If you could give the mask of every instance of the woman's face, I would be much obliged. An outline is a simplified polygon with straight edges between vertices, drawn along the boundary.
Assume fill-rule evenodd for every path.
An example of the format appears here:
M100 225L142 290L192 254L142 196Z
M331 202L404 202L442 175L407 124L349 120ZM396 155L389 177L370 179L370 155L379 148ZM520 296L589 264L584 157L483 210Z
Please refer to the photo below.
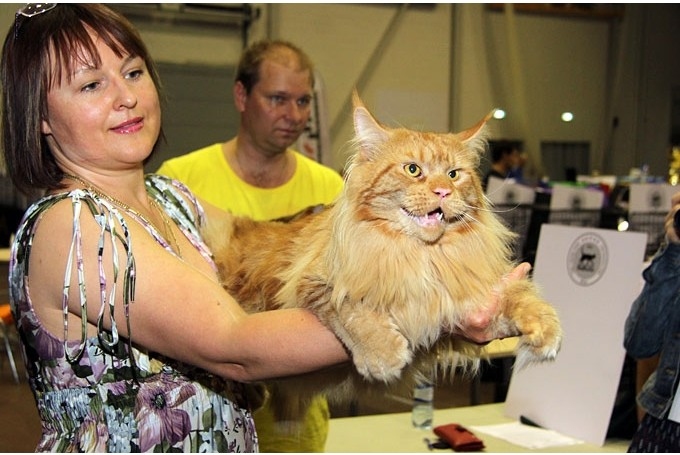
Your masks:
M151 152L159 134L161 121L161 115L158 93L143 59L126 55L120 58L104 43L94 36L97 48L101 58L101 67L76 61L75 70L70 79L63 77L59 86L52 86L47 95L48 117L42 120L42 130L58 163L64 168L75 171L79 168L94 170L116 170L138 168Z

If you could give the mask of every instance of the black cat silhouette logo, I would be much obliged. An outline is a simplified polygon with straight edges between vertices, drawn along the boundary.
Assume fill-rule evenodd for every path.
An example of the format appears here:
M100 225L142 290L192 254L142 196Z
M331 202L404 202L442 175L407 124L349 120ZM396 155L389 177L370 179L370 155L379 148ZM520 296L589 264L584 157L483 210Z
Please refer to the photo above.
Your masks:
M602 238L595 233L590 232L582 235L577 238L570 247L567 259L567 266L569 275L574 282L581 286L589 286L597 282L604 274L607 267L608 255L606 244Z

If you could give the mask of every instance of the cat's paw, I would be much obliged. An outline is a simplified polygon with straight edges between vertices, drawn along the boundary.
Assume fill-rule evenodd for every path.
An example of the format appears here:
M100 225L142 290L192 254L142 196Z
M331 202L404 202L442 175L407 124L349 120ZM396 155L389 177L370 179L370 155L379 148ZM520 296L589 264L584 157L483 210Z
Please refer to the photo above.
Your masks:
M517 326L522 334L520 338L517 350L515 364L515 369L521 369L531 364L554 360L560 349L563 335L561 326L556 314L552 308L545 312L549 314L538 315L529 321L525 321Z
M398 379L404 367L412 361L412 354L409 348L409 344L405 337L395 330L384 331L376 330L370 340L355 346L352 352L353 361L358 373L370 380L388 383Z

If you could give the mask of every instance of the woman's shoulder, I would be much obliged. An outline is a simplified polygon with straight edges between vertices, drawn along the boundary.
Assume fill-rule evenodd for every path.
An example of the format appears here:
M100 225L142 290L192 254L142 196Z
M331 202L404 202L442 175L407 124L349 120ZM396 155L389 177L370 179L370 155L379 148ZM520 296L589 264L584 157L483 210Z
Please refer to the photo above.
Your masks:
M92 192L87 190L79 189L47 195L33 202L25 211L21 225L33 224L39 219L45 219L51 223L59 223L60 220L66 220L63 222L70 225L72 219L63 217L65 212L73 213L75 209L77 214L82 213L82 208L85 207L93 208L102 205L102 198Z

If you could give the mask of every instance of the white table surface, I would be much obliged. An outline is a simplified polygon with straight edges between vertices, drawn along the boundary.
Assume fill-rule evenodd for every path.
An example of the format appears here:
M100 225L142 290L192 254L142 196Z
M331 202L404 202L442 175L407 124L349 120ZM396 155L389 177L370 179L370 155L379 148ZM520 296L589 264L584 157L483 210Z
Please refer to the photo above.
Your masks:
M409 413L394 413L377 415L337 418L331 419L326 451L332 453L384 453L429 452L423 438L438 439L431 430L419 430L412 427ZM511 422L516 421L503 415L503 403L496 403L474 406L435 410L434 419L434 426L450 423L457 423L467 427L478 425L487 425ZM593 453L598 452L626 452L629 444L627 440L608 440L603 447L588 443L535 450L531 450L482 433L472 430L485 444L485 452L556 452L560 453L569 452ZM452 453L450 449L434 451L442 453Z

